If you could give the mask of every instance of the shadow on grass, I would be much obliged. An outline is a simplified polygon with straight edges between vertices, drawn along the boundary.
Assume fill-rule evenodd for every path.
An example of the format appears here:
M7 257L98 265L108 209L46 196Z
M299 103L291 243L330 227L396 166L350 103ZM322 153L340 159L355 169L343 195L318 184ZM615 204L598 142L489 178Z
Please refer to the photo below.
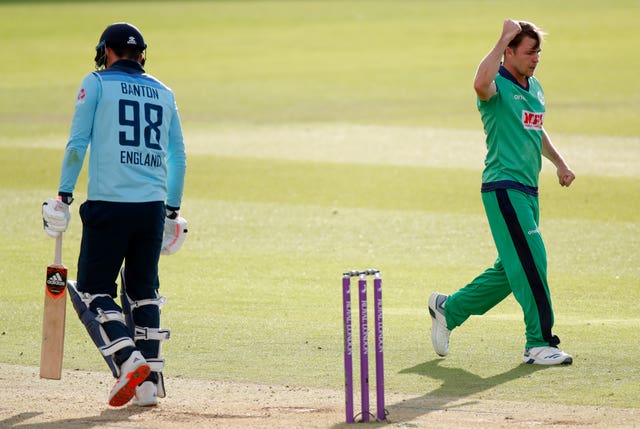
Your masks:
M441 386L418 397L412 398L391 404L387 404L386 408L389 414L389 421L373 423L370 427L382 427L390 423L396 424L411 421L421 416L437 411L456 409L465 412L464 407L477 402L473 400L460 404L460 400L482 392L516 379L528 376L547 367L539 365L529 365L521 364L503 373L484 378L460 368L450 368L439 366L445 359L434 359L400 371L400 374L415 374L437 380L442 380ZM334 429L352 427L343 423L333 426Z
M96 427L119 427L129 421L132 417L151 410L150 408L134 407L124 407L122 408L111 408L103 410L98 414L74 418L54 420L46 422L29 423L28 420L43 414L39 412L20 413L16 415L0 421L0 428L40 429L85 429Z
M545 369L545 366L521 364L503 373L484 378L460 368L450 368L439 366L443 359L434 359L400 371L401 374L415 374L442 381L441 387L429 392L422 396L403 401L395 404L391 404L388 408L400 412L394 413L394 421L407 421L434 411L446 410L448 405L463 398L471 396L519 378L526 377L538 371ZM455 405L460 408L460 403Z

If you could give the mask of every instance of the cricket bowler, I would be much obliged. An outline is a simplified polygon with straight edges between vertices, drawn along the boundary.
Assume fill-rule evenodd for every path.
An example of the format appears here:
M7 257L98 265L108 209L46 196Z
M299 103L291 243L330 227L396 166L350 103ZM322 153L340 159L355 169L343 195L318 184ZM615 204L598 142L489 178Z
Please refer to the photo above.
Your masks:
M555 164L559 185L569 187L576 177L553 144L543 125L546 110L543 90L534 73L539 63L544 32L530 22L507 19L497 43L479 64L474 81L477 104L485 130L487 152L482 179L481 196L498 255L494 264L461 289L449 296L438 293L431 294L428 305L432 321L432 344L437 354L443 357L449 353L450 332L464 323L470 316L484 314L512 293L523 310L525 328L525 344L523 358L525 364L553 365L572 364L572 356L559 349L560 338L553 332L554 316L547 278L547 256L539 225L538 181L543 156Z

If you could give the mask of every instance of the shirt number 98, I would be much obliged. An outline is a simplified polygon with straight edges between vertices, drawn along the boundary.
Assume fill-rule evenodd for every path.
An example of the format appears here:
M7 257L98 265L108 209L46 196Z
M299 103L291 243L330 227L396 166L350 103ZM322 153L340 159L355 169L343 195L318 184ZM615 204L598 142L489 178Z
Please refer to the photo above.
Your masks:
M139 147L141 138L144 140L144 144L148 149L160 150L161 133L160 126L162 125L163 111L162 106L150 103L144 103L142 109L144 116L144 124L141 123L141 110L139 101L122 99L119 102L119 125L127 128L119 132L119 143L123 146L128 146Z

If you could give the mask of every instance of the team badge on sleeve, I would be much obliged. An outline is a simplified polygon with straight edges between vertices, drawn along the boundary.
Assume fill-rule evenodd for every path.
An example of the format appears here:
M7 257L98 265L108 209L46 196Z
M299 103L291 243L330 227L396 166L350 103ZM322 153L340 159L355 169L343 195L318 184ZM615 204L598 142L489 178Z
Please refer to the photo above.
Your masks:
M81 88L78 93L77 97L76 104L83 104L86 97L86 93L84 88Z

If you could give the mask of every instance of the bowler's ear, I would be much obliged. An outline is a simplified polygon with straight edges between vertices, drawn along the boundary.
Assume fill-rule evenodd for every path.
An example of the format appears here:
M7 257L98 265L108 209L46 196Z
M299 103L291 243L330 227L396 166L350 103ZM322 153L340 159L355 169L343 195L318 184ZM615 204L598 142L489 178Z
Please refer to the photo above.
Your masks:
M505 50L505 57L511 56L515 55L515 49L511 47L507 47Z

